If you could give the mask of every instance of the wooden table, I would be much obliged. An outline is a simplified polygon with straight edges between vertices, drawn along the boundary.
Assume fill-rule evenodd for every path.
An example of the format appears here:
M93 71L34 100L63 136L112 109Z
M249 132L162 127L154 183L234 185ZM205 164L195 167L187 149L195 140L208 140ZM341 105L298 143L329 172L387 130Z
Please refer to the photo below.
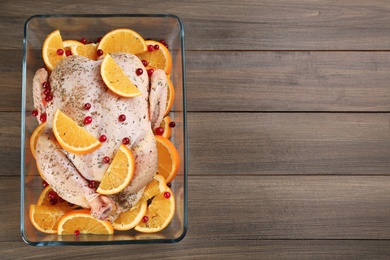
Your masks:
M346 0L320 1L300 0L282 1L276 0L206 1L78 1L72 0L52 2L19 0L0 2L0 89L0 139L1 151L0 188L2 199L0 238L1 259L67 259L77 256L89 259L164 259L389 259L390 249L390 2L381 0ZM36 13L172 13L181 17L185 25L186 44L189 148L189 228L184 240L176 244L73 247L32 247L23 243L19 229L20 211L20 129L22 42L24 20Z

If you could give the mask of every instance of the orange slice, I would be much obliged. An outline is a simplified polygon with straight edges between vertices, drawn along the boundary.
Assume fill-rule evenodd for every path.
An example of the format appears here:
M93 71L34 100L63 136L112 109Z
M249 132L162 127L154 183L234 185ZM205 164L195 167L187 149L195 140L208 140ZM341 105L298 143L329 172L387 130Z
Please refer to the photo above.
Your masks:
M42 50L42 54L43 60L46 66L49 70L53 70L56 64L64 58L66 57L62 39L61 35L59 30L55 30L47 36L43 44ZM59 55L56 51L60 49L63 50L63 54Z
M101 64L101 75L104 82L109 89L115 93L123 97L133 97L138 96L142 94L138 88L133 84L129 77L110 55L105 55L105 56Z
M113 234L114 230L112 224L108 221L102 221L95 218L90 214L90 210L86 209L80 210L74 210L69 212L62 216L58 223L58 227L57 234L62 235L74 235L76 230L82 234Z
M168 139L171 137L172 129L169 125L171 121L171 117L169 116L165 116L162 121L159 127L161 127L163 129L163 133L162 136ZM156 134L156 130L154 130L155 135Z
M174 178L179 170L180 162L180 158L178 153L175 147L167 138L157 135L155 135L158 153L158 174L160 174L166 179L166 183L170 183Z
M33 132L30 138L30 149L32 154L35 159L36 157L36 147L38 139L41 133L42 133L46 126L46 122L37 126Z
M149 40L145 41L145 42L148 48L152 48L148 46L157 46L159 47L157 49L154 47L154 50L151 51L147 50L137 55L141 60L146 60L148 63L147 68L160 69L164 70L166 74L170 74L172 67L172 57L169 51L162 43L152 40Z
M97 48L102 50L104 55L113 53L118 52L126 52L134 54L145 52L147 48L145 41L141 35L134 31L130 29L117 29L107 33L107 34L102 37Z
M89 43L91 44L87 44L75 45L71 46L71 49L72 55L78 55L86 57L92 60L96 60L98 59L97 50L97 44L95 43Z
M53 195L53 191L56 194L54 190L49 186L46 186L42 191L38 199L37 204L37 205L48 206L63 207L71 209L73 209L79 206L70 204L69 205L68 201L61 199L60 198L58 195L54 198L56 201L55 205L52 204L51 201L50 195Z
M164 113L164 117L165 116L169 113L172 108L174 102L175 94L175 90L172 82L169 77L167 77L168 85L167 101L166 105L166 109Z
M134 174L135 163L134 157L130 149L126 145L121 144L120 148L114 157L110 165L107 170L103 176L101 183L96 191L101 194L109 195L118 193L128 186Z
M78 154L86 154L92 152L102 145L101 144L96 137L95 137L85 129L81 127L73 120L68 116L59 110L58 109L55 113L53 120L53 132L58 142L62 148L71 153Z
M141 198L135 206L134 206L129 210L125 212L120 213L119 215L113 223L113 226L115 230L129 230L134 228L142 219L146 212L147 208L147 201L143 198Z
M67 51L71 51L72 47L79 46L79 45L83 45L84 44L76 40L64 40L63 42L64 50Z
M57 233L58 222L60 218L70 211L70 208L61 207L57 207L42 205L37 205L31 204L29 210L29 217L31 222L36 229L42 232L52 234Z
M165 179L162 175L156 174L150 183L148 183L144 190L143 197L146 200L152 199L155 196L165 191L168 187L166 183Z
M148 201L148 205L147 210L144 217L143 217L141 222L134 228L135 230L144 233L153 233L158 232L162 230L167 227L173 218L175 211L175 201L174 196L171 189L167 187L166 190L156 195Z

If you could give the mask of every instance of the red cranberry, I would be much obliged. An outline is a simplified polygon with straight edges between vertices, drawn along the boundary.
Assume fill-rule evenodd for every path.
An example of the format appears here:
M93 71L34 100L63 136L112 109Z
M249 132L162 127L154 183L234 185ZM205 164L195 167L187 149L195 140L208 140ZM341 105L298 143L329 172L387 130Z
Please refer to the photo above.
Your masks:
M43 93L46 95L47 95L51 93L51 89L52 88L48 87L44 89Z
M53 98L53 96L49 94L50 95L46 95L45 100L46 101L48 102L52 100Z
M81 43L86 44L87 43L87 39L86 38L82 38L80 41Z
M67 57L72 55L72 52L70 50L66 50L65 53L65 54Z
M89 181L88 186L90 188L95 188L96 183L94 182L96 181L91 180L93 181Z
M46 122L47 117L46 113L42 113L40 116L40 121L43 122L41 123Z
M98 39L97 37L97 42L100 42L102 38L103 37L99 37Z
M75 236L79 236L80 235L80 231L79 230L75 230L74 233Z
M164 128L160 127L157 127L155 130L156 135L163 135L164 132Z
M97 56L102 56L104 54L103 50L99 49L97 51Z
M162 38L159 42L162 44L168 49L168 45L166 41L163 39Z
M154 50L158 50L159 49L159 45L157 44L155 45L154 46Z
M92 122L92 117L91 116L87 116L83 119L85 120L83 121L85 125L93 123Z
M57 199L58 198L58 194L53 190L51 190L50 192L49 190L48 197L52 199Z
M42 186L45 187L47 187L49 184L45 181L43 180L42 182Z
M146 223L147 221L148 223L148 216L144 216L142 219L142 222Z
M38 114L38 110L32 110L32 116L36 117Z
M167 183L167 185L170 189L171 187L171 183Z
M149 52L152 52L154 50L154 46L152 45L148 45L147 48Z
M87 110L89 110L91 108L91 104L89 103L85 103L84 105L84 109Z
M105 142L107 139L106 135L102 135L99 137L99 141L101 142Z
M143 74L143 69L142 68L138 68L136 71L136 75L139 76Z
M50 201L51 206L52 205L56 205L58 203L58 199L54 198L51 198Z
M173 121L172 120L169 124L169 127L174 128L176 125L177 124Z
M126 116L123 114L121 114L118 119L120 122L124 122L126 120Z
M59 49L56 51L59 56L60 54L60 56L64 54L64 50L63 49Z
M148 69L147 72L149 77L151 77L154 72L154 69Z
M122 139L122 143L126 145L130 143L130 139L127 137L126 137Z
M146 67L148 66L149 62L146 60L142 60L142 64Z
M103 163L109 164L108 163L110 162L110 158L108 156L104 156L106 157L103 157Z
M59 197L59 202L61 203L65 201L63 198Z
M42 83L42 87L45 88L43 89L50 88L50 83L46 81Z
M165 192L164 193L164 197L168 199L171 197L171 193L167 191Z

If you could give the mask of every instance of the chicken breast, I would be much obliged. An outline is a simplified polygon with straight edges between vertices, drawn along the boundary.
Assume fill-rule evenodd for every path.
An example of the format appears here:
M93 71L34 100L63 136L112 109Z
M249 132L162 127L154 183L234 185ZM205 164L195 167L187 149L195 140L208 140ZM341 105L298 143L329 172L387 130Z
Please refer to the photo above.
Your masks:
M37 143L37 165L45 179L62 198L86 208L92 208L91 212L99 219L108 219L113 220L120 212L128 210L139 200L145 187L152 179L157 170L157 152L153 129L160 124L165 109L167 88L167 79L164 71L156 69L150 80L142 63L137 56L127 53L117 53L111 55L142 93L140 96L129 98L120 97L107 88L100 75L100 68L101 60L93 61L81 56L70 56L59 63L52 72L49 79L53 98L46 106L47 126ZM133 179L127 187L120 193L110 196L97 194L94 188L88 187L88 180L101 181L109 165L103 162L103 157L107 156L112 159L122 143L123 138L129 138L130 142L128 146L134 155L136 167ZM52 123L54 112L59 109L81 125L92 134L98 138L104 134L107 138L100 148L91 153L83 155L78 155L67 152L58 145L52 132ZM84 125L83 121L88 116L92 117L92 123ZM143 68L145 73L139 75L135 74L138 68ZM37 75L37 79L43 78Z

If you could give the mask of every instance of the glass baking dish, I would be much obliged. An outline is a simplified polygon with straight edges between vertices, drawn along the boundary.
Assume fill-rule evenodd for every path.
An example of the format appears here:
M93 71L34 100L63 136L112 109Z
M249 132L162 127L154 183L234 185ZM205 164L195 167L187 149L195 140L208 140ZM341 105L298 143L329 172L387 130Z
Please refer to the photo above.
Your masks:
M23 240L28 244L37 246L54 245L99 245L116 244L155 243L162 242L169 243L181 241L187 232L187 146L186 114L184 30L182 21L176 15L162 14L154 14L148 15L136 14L84 15L49 15L34 15L26 21L24 29L23 77L22 82L21 143L21 231ZM150 234L136 232L135 230L123 231L115 231L113 235L82 235L78 236L68 235L46 234L39 231L31 224L29 217L29 205L36 203L42 190L42 179L38 173L34 157L31 152L29 139L33 131L38 125L36 118L32 116L33 104L32 80L37 69L44 67L41 52L44 40L48 34L57 29L61 32L63 39L96 39L116 28L128 28L137 32L146 39L164 39L167 43L172 56L172 71L170 77L175 88L174 103L169 115L176 124L170 139L175 146L180 156L180 169L171 184L171 188L175 196L176 210L173 220L166 228L159 232Z

